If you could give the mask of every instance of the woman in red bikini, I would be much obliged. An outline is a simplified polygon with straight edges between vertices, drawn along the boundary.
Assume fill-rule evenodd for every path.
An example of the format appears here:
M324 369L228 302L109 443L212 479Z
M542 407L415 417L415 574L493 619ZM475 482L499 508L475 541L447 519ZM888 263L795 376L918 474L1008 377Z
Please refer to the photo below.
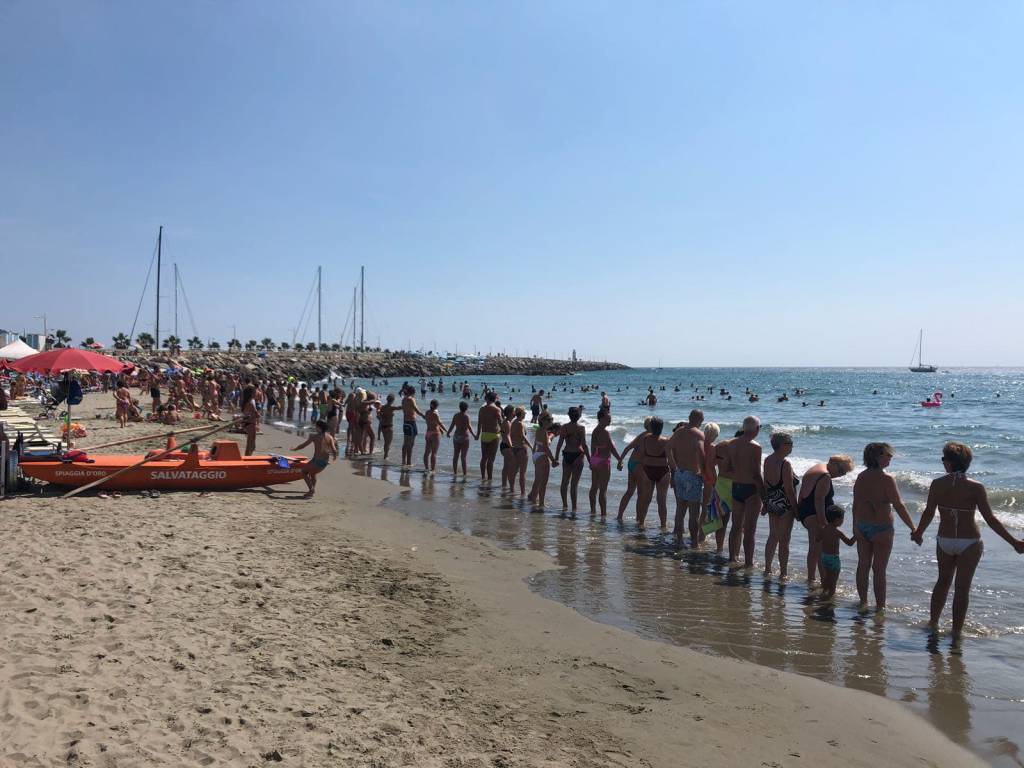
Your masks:
M658 513L661 531L667 531L667 498L670 482L666 452L666 439L662 434L664 423L660 417L652 417L648 433L640 438L634 456L639 463L637 475L638 492L637 513L637 524L639 529L643 530L647 512L655 492L657 492Z

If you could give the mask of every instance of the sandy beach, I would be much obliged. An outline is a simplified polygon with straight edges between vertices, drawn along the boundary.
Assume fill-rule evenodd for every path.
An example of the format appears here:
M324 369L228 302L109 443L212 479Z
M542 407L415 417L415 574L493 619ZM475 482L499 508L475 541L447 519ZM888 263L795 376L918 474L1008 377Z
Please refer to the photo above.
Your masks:
M316 500L300 501L301 487L199 496L195 493L69 499L23 497L3 502L0 686L0 764L24 766L248 766L273 764L379 766L628 766L973 765L980 761L895 702L811 679L650 641L596 622L531 592L527 579L552 564L540 553L505 550L379 506L397 488L356 474L342 461L323 473ZM110 397L90 396L75 415L91 433L82 446L114 439L121 433L108 418ZM297 437L265 428L260 447L279 451L297 444ZM132 425L130 432L145 434L153 425Z

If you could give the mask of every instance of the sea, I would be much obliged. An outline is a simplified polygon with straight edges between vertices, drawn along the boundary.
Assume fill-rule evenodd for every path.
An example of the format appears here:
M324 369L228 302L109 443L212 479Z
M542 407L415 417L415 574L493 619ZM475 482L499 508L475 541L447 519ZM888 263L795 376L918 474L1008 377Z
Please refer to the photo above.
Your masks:
M353 462L357 473L392 481L402 490L388 504L408 514L509 547L547 552L557 567L531 578L531 588L592 618L651 638L798 673L898 700L994 765L1023 766L1024 722L1024 558L982 524L985 552L974 581L962 654L950 652L950 604L943 618L944 633L936 641L926 630L930 596L937 572L935 552L936 519L919 548L899 521L888 573L888 607L884 615L859 615L854 580L856 548L845 548L837 602L823 607L803 582L807 537L800 525L794 526L789 580L762 576L761 568L734 570L712 551L677 551L670 538L649 525L657 509L652 503L647 531L637 530L632 504L622 525L613 520L627 477L613 469L607 523L589 515L587 469L580 484L580 516L574 521L564 514L557 492L561 469L553 469L545 513L537 513L517 495L500 492L500 480L480 482L477 447L471 448L469 478L452 475L450 441L443 441L436 473L423 472L421 436L411 471L398 468L399 435L388 463L379 457ZM944 472L939 458L945 441L968 443L975 455L969 474L986 485L994 513L1015 537L1024 533L1024 369L951 369L929 374L882 368L663 368L584 373L563 377L477 376L467 382L478 396L485 384L500 392L502 404L527 404L534 390L545 389L548 408L562 422L569 406L584 406L582 422L589 431L595 424L602 391L612 399L612 435L620 448L642 431L644 418L655 414L666 421L666 433L696 406L729 437L749 414L760 417L766 456L771 433L784 430L795 438L791 461L797 474L834 454L852 455L859 469L865 443L885 440L896 450L890 469L915 522L922 511L929 483ZM452 393L450 377L441 392L416 393L419 401L437 398L446 424L462 398ZM836 502L849 507L856 472L836 481ZM396 392L402 381L357 380L355 384L383 394ZM760 518L756 562L762 562L768 520ZM653 409L642 402L651 388L659 400ZM921 406L941 392L942 407ZM669 526L676 510L669 494ZM470 397L471 414L481 404Z

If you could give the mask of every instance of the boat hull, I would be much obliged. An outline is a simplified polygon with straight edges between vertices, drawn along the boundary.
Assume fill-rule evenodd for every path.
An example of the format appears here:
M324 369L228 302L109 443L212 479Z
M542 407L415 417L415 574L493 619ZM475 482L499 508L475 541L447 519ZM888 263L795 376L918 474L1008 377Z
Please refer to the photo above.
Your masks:
M293 482L302 478L303 469L308 461L305 457L288 457L288 467L281 467L269 457L254 456L231 461L175 459L153 461L126 471L98 487L102 489L119 490L231 490L269 486ZM76 487L82 486L130 467L143 458L139 456L99 456L92 462L33 461L23 463L19 466L26 476L61 486Z

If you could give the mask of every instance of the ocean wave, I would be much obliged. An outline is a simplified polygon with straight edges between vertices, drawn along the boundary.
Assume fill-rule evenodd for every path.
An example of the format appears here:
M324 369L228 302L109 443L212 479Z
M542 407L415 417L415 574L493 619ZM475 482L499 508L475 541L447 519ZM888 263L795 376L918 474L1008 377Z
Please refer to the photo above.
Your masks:
M791 434L803 434L838 433L847 431L842 427L831 425L810 424L808 425L784 424L771 424L769 425L763 425L762 430L770 433L781 432L785 432Z

